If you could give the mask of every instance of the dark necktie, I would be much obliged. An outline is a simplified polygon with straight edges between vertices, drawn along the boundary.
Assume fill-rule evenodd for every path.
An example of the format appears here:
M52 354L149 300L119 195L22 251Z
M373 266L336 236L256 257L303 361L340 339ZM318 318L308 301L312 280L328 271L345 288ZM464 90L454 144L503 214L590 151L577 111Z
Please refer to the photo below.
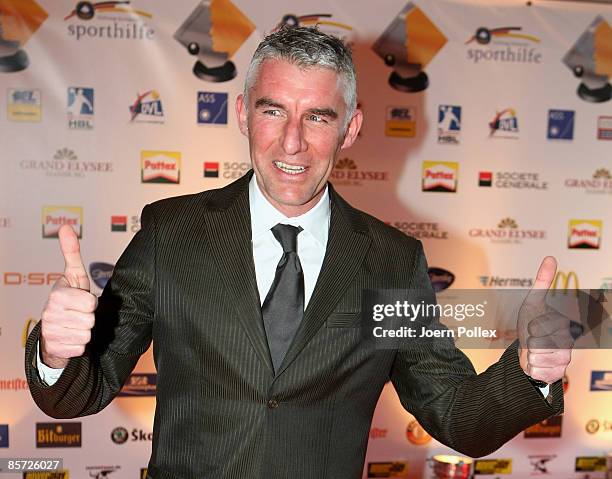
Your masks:
M277 266L274 280L262 306L262 314L269 347L274 368L277 372L290 345L303 317L304 309L304 279L303 272L297 252L297 236L303 228L282 224L278 224L271 229L274 236L283 248L283 254Z

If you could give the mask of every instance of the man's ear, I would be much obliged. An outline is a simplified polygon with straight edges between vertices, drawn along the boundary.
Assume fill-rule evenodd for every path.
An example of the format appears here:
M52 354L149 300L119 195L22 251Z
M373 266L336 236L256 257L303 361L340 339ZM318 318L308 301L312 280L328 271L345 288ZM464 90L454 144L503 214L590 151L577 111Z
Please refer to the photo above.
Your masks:
M361 127L363 119L363 114L360 109L356 109L348 125L341 148L342 149L350 147L356 139Z
M236 100L235 105L236 112L238 124L240 130L243 135L248 136L248 123L247 106L244 100L244 94L239 94Z

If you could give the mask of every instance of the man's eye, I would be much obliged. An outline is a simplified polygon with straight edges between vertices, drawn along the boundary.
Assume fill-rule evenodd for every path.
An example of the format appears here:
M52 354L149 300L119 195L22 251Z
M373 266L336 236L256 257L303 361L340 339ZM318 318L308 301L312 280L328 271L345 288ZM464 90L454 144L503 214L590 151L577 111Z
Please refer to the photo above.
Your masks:
M314 122L316 122L321 123L327 121L321 116L313 114L312 114L308 116L308 119Z
M264 110L264 114L266 115L275 116L280 116L280 111L278 110Z

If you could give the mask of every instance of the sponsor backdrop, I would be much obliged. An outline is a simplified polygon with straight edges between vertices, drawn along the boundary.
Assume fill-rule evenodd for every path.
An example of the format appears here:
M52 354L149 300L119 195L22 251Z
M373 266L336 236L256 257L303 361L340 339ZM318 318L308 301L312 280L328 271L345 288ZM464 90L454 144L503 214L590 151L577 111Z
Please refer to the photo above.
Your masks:
M233 0L146 0L87 2L72 0L0 0L0 140L2 160L0 183L0 456L64 458L64 473L28 475L24 477L144 478L151 446L156 376L150 353L144 356L119 397L99 416L55 422L37 410L27 390L22 364L24 339L38 319L49 289L63 268L56 237L60 224L71 224L80 235L84 258L98 294L112 272L113 264L139 227L139 215L143 205L164 197L220 187L243 175L250 167L247 140L239 133L233 110L249 60L260 39L280 23L315 25L342 37L353 46L359 79L359 102L366 119L356 146L343 152L331 180L350 202L424 242L435 288L529 288L542 256L555 254L562 268L555 287L596 288L612 284L612 91L612 7L603 3L497 0L391 0L367 2L317 0L284 2ZM610 351L576 351L567 378L566 413L529 429L491 456L476 462L476 474L523 478L540 475L563 478L604 476L604 455L612 449L612 364ZM451 451L431 438L400 405L392 388L386 387L373 419L364 477L431 477L427 457ZM501 350L467 351L480 371L500 357Z

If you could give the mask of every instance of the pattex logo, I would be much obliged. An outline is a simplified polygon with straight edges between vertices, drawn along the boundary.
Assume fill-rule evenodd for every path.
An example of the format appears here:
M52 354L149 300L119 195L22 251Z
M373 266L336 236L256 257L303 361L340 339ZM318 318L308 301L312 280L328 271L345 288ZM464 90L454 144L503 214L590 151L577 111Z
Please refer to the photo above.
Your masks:
M466 45L470 45L467 51L467 59L471 61L475 64L485 61L503 62L510 63L532 63L539 64L542 60L542 55L535 46L540 43L540 39L523 31L521 27L499 27L495 28L479 27L471 37L466 41Z
M128 40L151 40L155 33L153 29L145 20L153 18L151 14L132 5L131 1L124 0L122 1L101 1L97 2L83 1L76 3L75 7L64 19L68 24L68 35L78 40L85 38L94 38Z

